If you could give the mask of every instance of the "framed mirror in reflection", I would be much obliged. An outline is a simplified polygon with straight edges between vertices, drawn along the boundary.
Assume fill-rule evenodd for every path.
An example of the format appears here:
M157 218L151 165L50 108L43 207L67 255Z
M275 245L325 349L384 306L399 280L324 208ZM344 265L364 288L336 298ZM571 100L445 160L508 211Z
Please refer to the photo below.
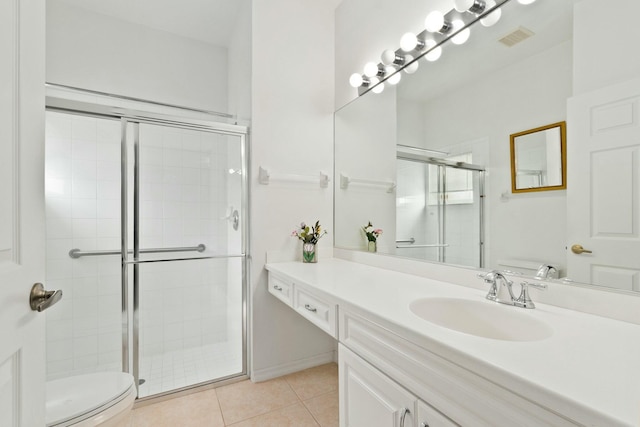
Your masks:
M574 66L574 62L591 56L587 31L603 12L589 0L538 1L526 7L512 0L504 5L501 20L491 28L473 27L469 42L460 46L443 45L442 57L436 62L421 61L417 73L403 75L398 86L387 85L380 95L369 92L338 110L335 115L335 184L342 173L366 180L396 183L392 194L386 186L335 186L335 247L365 251L367 242L359 231L361 224L370 221L386 231L376 244L379 253L473 268L506 270L531 277L539 276L574 284L590 284L640 293L640 248L626 244L637 239L640 163L629 160L640 154L640 144L627 136L610 138L608 132L632 131L640 119L621 126L637 107L621 108L617 99L601 105L614 105L599 116L592 112L604 108L584 104L588 92L574 94L574 87L584 85L587 68ZM522 28L529 37L507 47L497 41ZM605 151L606 143L620 139L620 146L637 154L623 156L621 151ZM588 154L582 141L600 136ZM513 175L510 149L505 142L514 136ZM570 249L577 244L592 252L576 253ZM612 127L594 134L606 121ZM620 100L635 98L628 91ZM566 142L566 135L581 142ZM593 188L580 184L594 182ZM603 177L596 182L588 177ZM573 31L577 24L583 31ZM616 192L609 191L616 182Z
M560 122L516 133L510 136L511 172L512 192L517 193L566 189L566 122Z

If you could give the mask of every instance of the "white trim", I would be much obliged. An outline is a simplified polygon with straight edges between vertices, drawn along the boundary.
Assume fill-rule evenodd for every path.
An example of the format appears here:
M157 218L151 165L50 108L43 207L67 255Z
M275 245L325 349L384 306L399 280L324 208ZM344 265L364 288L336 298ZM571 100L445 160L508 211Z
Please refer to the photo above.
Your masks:
M284 364L262 369L254 369L251 375L251 382L261 382L306 369L337 361L337 350L328 352Z

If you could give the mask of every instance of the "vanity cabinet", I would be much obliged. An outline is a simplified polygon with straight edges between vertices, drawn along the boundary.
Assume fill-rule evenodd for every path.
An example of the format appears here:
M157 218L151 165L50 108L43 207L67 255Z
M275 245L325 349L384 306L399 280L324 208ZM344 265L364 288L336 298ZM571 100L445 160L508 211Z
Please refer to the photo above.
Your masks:
M402 387L340 343L339 352L340 426L345 427L368 427L372 426L387 427L455 427L455 423Z
M271 294L292 308L301 315L315 325L333 337L337 339L337 303L315 291L311 288L285 277L270 272L268 289Z

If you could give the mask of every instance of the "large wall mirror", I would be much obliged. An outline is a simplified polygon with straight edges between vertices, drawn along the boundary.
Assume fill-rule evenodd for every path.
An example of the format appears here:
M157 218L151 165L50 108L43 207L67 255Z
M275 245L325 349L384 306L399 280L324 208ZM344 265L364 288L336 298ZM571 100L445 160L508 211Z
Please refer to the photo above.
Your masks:
M567 101L572 98L574 75L582 71L573 67L573 33L574 7L579 0L541 0L527 6L511 0L503 6L502 19L493 27L474 26L469 41L463 45L445 44L441 58L436 62L419 61L419 70L413 74L402 73L402 80L395 87L387 84L382 94L366 93L337 111L335 117L335 247L367 251L367 240L361 228L369 222L384 231L377 241L377 252L474 268L507 270L529 276L548 275L570 283L586 283L629 291L640 291L640 262L624 268L629 280L618 280L619 274L595 274L586 267L573 267L572 257L590 257L596 254L572 252L570 238L570 228L582 222L571 216L581 214L567 207L572 187L570 179L566 188L563 167L578 169L578 162L589 162L584 156L572 156L570 148L564 157L560 143L553 147L554 160L532 167L533 158L524 159L526 138L522 140L522 163L531 162L524 169L554 169L535 186L531 179L512 190L510 136L546 123L556 123L567 120ZM553 186L557 191L518 191L518 189ZM352 177L353 185L340 187L340 175ZM639 171L635 170L625 179L636 180ZM566 145L576 144L568 133ZM559 135L564 133L564 125L558 125Z

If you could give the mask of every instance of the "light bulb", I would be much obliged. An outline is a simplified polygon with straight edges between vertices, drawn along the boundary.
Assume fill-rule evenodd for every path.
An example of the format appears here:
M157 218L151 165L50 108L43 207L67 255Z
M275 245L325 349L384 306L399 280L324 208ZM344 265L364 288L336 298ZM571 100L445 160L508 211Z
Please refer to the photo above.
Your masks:
M525 5L527 5L535 2L537 0L518 0L519 3Z
M403 70L408 74L412 74L416 72L419 66L418 62L417 61L410 64L409 63L415 59L410 55L406 55L405 58L405 63L409 64L405 66Z
M400 43L400 48L405 52L410 52L414 50L418 44L418 39L416 35L412 33L407 33L402 36Z
M355 73L350 76L349 82L352 87L357 88L363 85L364 81L363 77L359 74Z
M458 33L450 40L455 44L460 45L465 43L468 39L470 35L470 28L466 28ZM452 20L453 31L457 31L464 27L465 23L461 20Z
M498 8L480 20L481 24L486 27L492 26L500 20L502 12L502 8ZM496 6L495 0L486 0L486 9L490 9Z
M437 44L434 40L430 40L430 39L425 41L425 46L427 50L431 50L425 55L425 59L430 62L432 62L437 61L440 57L442 53L442 48L439 46L435 48L434 48Z
M369 82L369 87L371 87L372 92L377 94L382 92L384 89L384 84L380 83L380 79L376 77L372 77Z
M482 0L454 0L454 6L457 11L461 13L468 11L469 13L479 14L483 13L486 7L486 2Z
M389 49L385 49L387 50L384 50L381 56L381 62L385 65L389 65L393 64L396 60L396 54L393 50Z
M390 84L392 85L396 85L401 79L401 73L397 72L396 68L392 66L388 66L386 67L385 68L385 75L390 76L386 81Z
M364 74L368 77L373 77L377 75L379 71L378 65L373 62L369 62L365 65L364 70Z
M432 32L441 32L445 26L446 22L445 21L444 16L441 12L437 11L432 11L426 18L425 23L425 27L427 31Z

